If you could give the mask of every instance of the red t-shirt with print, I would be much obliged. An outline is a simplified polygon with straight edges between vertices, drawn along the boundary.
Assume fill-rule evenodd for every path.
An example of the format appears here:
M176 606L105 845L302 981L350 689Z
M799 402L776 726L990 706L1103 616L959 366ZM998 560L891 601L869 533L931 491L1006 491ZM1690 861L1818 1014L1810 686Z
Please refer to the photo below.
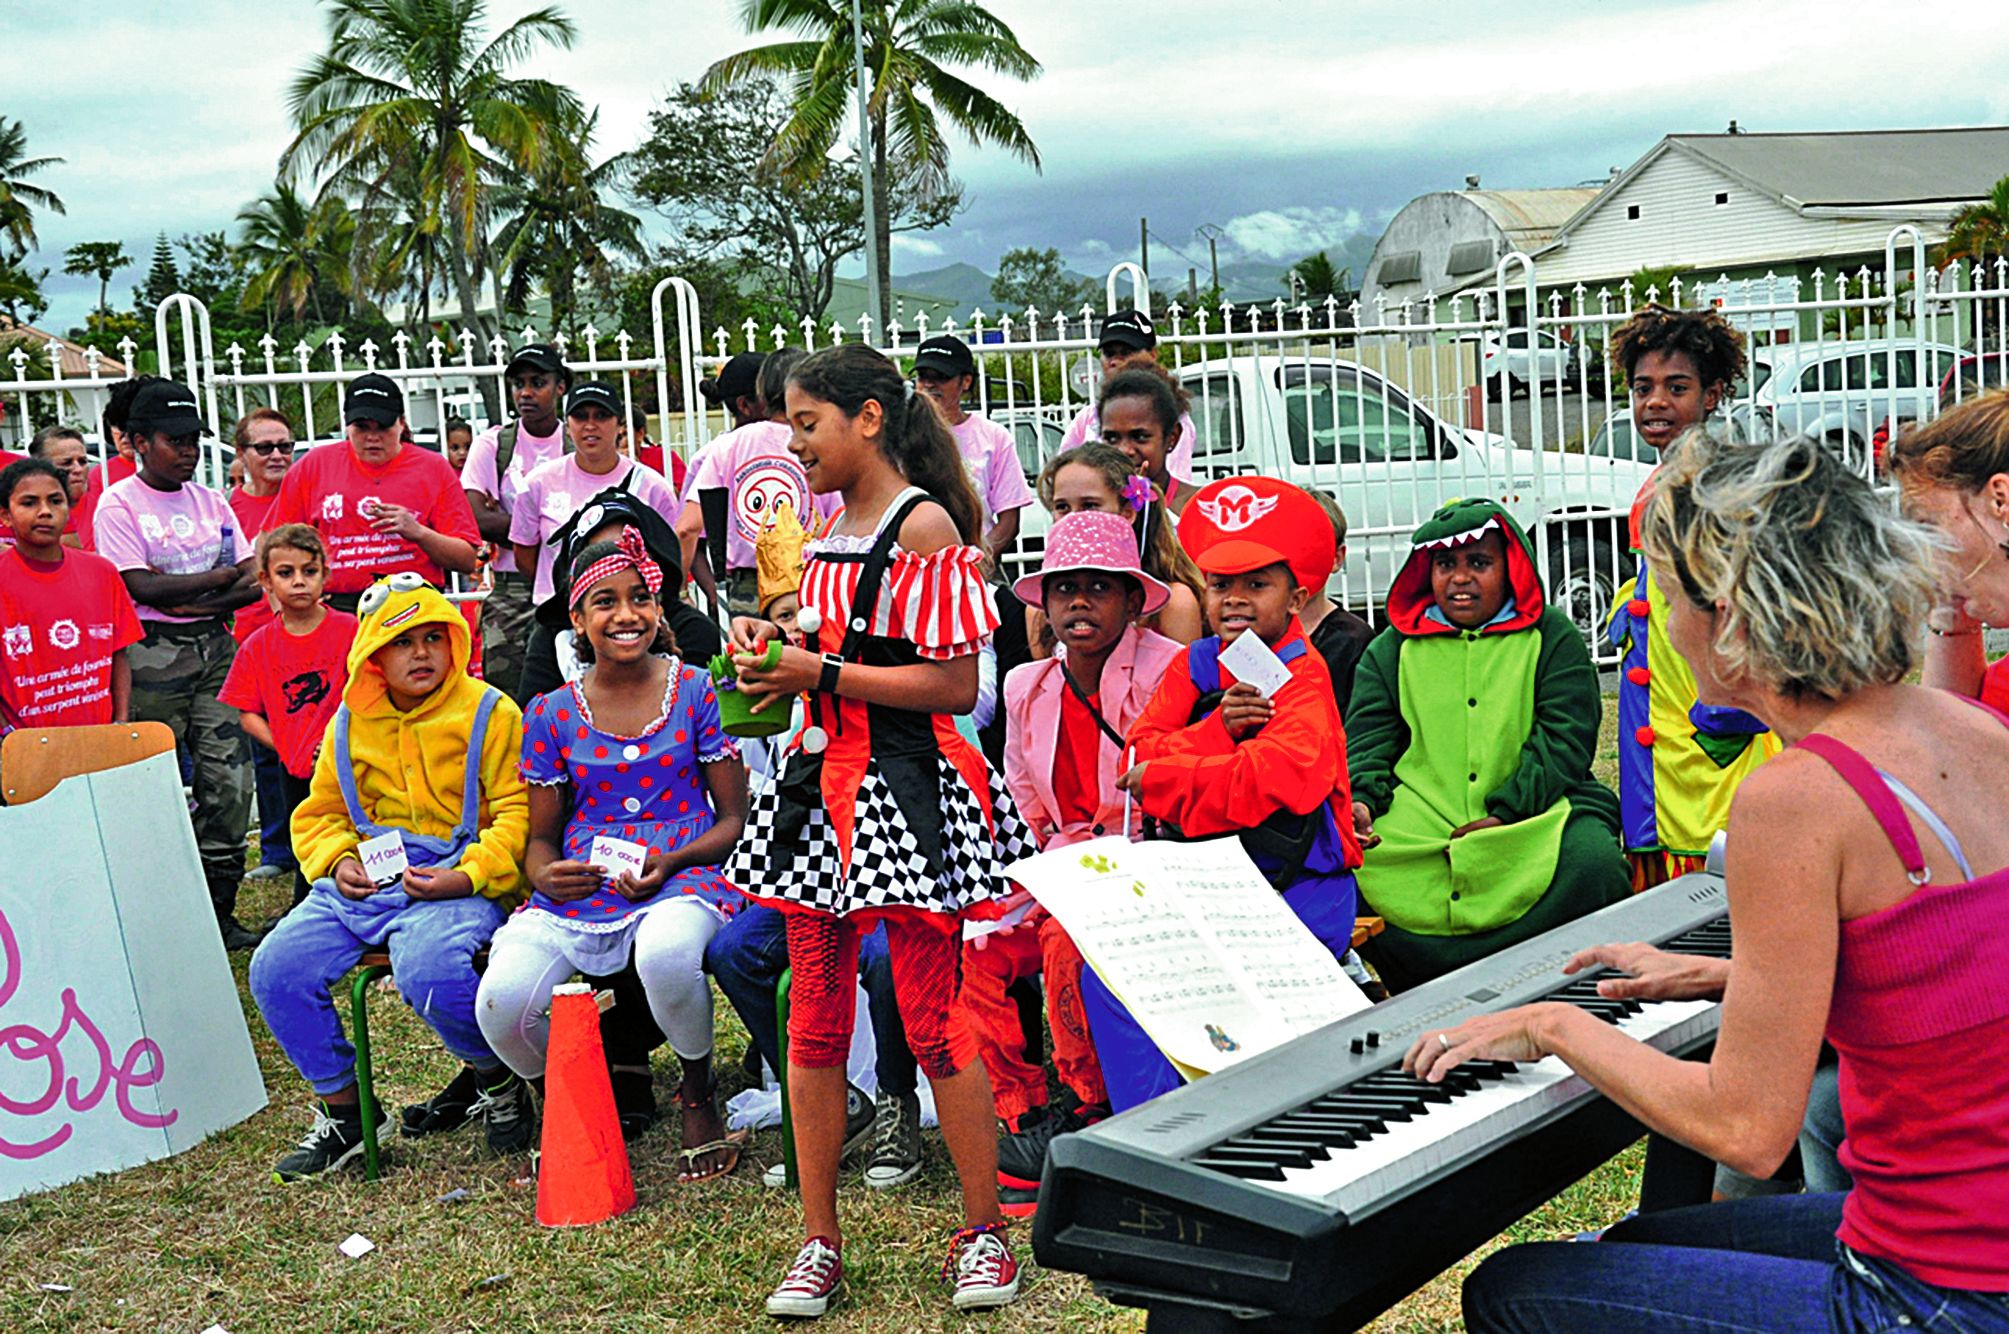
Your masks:
M376 532L365 510L381 501L410 509L424 526L479 547L482 540L458 476L441 456L408 444L381 468L367 465L344 440L313 448L288 471L276 501L267 512L261 531L294 522L306 523L321 533L328 554L328 592L343 594L360 593L380 576L413 570L437 587L444 583L444 572L414 543L393 534Z
M123 580L109 560L89 552L69 551L54 565L27 560L10 547L0 551L0 731L112 723L111 684L113 654L142 639L143 629Z
M293 636L278 619L256 631L237 652L217 700L227 706L263 716L272 730L282 765L297 778L312 777L314 753L342 700L347 677L347 659L357 628L357 617L329 608L318 627L307 635Z

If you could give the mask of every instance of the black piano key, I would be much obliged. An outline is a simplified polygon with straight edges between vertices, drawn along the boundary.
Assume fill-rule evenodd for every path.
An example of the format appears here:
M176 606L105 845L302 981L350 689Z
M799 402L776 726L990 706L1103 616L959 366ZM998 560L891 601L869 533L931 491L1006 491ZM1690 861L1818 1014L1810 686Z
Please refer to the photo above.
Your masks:
M1316 1135L1331 1142L1357 1141L1385 1131L1386 1122L1376 1119L1280 1118L1276 1123L1278 1128L1299 1133Z
M1208 1151L1209 1156L1231 1161L1236 1160L1271 1163L1280 1166L1300 1168L1308 1168L1313 1160L1308 1152L1287 1147L1266 1145L1238 1144L1231 1142L1212 1146Z
M1225 1142L1215 1148L1248 1148L1266 1151L1287 1151L1304 1154L1308 1159L1327 1160L1330 1156L1330 1146L1315 1137L1246 1132Z
M1190 1160L1197 1166L1245 1180L1270 1181L1283 1181L1286 1175L1281 1167L1271 1163L1262 1163L1203 1156Z
M1421 1114L1425 1106L1420 1100L1374 1099L1344 1096L1316 1099L1309 1107L1320 1110L1369 1113L1390 1120L1408 1121Z

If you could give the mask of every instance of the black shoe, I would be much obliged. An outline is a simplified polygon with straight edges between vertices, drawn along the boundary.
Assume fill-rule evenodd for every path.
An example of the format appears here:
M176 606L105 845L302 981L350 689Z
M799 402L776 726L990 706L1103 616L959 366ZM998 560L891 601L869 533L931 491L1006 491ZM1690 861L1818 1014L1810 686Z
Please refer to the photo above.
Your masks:
M401 1113L401 1133L407 1137L419 1137L458 1130L474 1118L476 1105L481 1092L481 1075L473 1067L464 1065L447 1087L426 1102L405 1106Z
M247 928L232 915L219 919L219 930L227 951L232 952L255 949L262 941L265 933Z
M315 1109L312 1126L296 1148L278 1161L273 1170L274 1179L282 1184L342 1169L364 1153L361 1109L354 1104L336 1109L321 1103Z
M877 1120L877 1109L873 1101L854 1085L847 1083L846 1125L842 1156L848 1157L864 1147L872 1140Z
M750 1086L758 1088L763 1086L764 1080L765 1062L757 1043L748 1040L740 1061L740 1067Z
M622 1069L611 1072L611 1084L617 1119L624 1141L632 1142L655 1126L660 1117L651 1074L644 1071Z
M1001 1211L1009 1218L1021 1219L1031 1217L1037 1212L1038 1189L1006 1185L1000 1183L998 1190Z
M537 1119L529 1086L517 1075L505 1069L490 1075L500 1080L496 1084L479 1092L469 1118L482 1117L485 1121L486 1141L490 1152L501 1155L523 1152L531 1148L537 1138Z
M1000 1187L1036 1192L1053 1138L1083 1129L1107 1117L1111 1111L1107 1103L1079 1104L1070 1095L1062 1107L1035 1108L1020 1118L1018 1131L1002 1137L998 1147L998 1179Z

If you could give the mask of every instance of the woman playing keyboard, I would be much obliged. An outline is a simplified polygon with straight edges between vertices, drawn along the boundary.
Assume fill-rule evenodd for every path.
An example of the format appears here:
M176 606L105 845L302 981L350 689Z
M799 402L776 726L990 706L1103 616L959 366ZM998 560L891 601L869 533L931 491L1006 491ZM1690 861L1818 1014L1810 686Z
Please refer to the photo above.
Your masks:
M2009 1329L2009 954L2009 827L2000 819L1999 775L2009 768L2009 719L1950 693L1906 684L1936 584L1959 577L1930 529L1904 519L1830 453L1804 440L1753 449L1690 433L1669 453L1644 516L1644 546L1653 577L1670 591L1669 639L1693 668L1703 702L1755 713L1791 747L1744 782L1731 809L1726 880L1736 934L1729 976L1699 979L1606 949L1575 961L1632 963L1659 978L1654 995L1684 995L1683 986L1724 986L1720 1035L1708 1064L1671 1059L1566 1004L1528 1005L1420 1036L1404 1064L1433 1082L1467 1060L1560 1058L1652 1129L1753 1175L1770 1175L1794 1145L1823 1037L1838 1051L1852 1193L1762 1197L1645 1215L1606 1231L1602 1245L1522 1244L1493 1255L1465 1282L1464 1318L1472 1331L1657 1330Z

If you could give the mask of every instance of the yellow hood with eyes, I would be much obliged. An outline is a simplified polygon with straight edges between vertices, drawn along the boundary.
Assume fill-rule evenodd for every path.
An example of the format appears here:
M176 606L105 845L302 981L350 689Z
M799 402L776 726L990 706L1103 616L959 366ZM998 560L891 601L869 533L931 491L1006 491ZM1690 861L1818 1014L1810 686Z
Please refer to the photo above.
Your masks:
M468 675L472 654L472 638L462 610L429 585L408 592L389 588L387 581L380 581L364 594L366 600L380 589L388 594L382 605L361 616L348 659L349 676L343 699L353 714L363 714L388 705L383 674L372 660L373 654L417 626L436 623L445 627L449 638L451 665L438 687L415 712L426 711L454 691L448 688L458 683L476 685Z

